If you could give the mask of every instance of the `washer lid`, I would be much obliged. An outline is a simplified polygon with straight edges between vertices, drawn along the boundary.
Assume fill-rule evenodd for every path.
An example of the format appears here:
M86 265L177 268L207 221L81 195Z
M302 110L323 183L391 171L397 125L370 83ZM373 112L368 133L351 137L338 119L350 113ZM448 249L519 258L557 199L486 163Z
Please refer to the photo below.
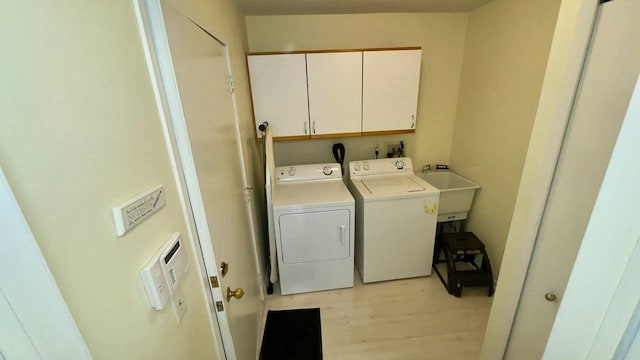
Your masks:
M361 180L363 184L372 196L381 196L395 194L423 192L427 190L419 179L412 175L407 176L403 175L393 175L395 176L373 177L365 177Z

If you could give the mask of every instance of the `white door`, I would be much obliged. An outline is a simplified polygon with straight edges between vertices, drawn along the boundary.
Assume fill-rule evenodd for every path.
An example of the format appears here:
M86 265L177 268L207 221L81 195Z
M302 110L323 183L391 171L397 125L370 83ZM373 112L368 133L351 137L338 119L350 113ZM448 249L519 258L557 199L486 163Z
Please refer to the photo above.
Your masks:
M0 360L61 359L91 359L91 356L55 282L4 175L0 167L0 325Z
M637 187L640 182L640 163L636 160L640 150L640 80L638 79L629 107L582 243L544 353L544 359L550 360L577 359L597 360L601 359L630 360L640 359L640 287L637 282L640 277L640 223L637 218L640 213L640 192Z
M13 310L4 293L0 287L0 339L2 339L0 343L0 360L21 359L39 359L38 352L35 347L31 342L18 317Z
M249 215L243 176L243 160L239 148L238 131L229 79L227 48L210 34L165 3L162 7L165 30L150 8L158 8L158 1L153 0L147 2L154 43L171 117L171 123L194 220L208 276L217 276L220 285L211 289L213 299L218 307L217 316L227 359L255 359L258 347L257 343L262 310L262 301ZM223 299L228 287L232 289L244 289L243 298ZM224 262L228 264L228 273L217 268ZM172 63L168 63L166 49L167 39Z
M363 57L363 75L362 132L391 131L403 130L410 131L415 130L419 87L420 80L421 50L391 50L387 51L365 51Z
M256 134L261 134L257 126L266 121L271 126L273 138L309 138L310 134L309 121L305 54L282 54L280 55L251 55L247 57L256 130Z
M360 135L361 131L362 85L362 52L339 52L335 53L311 53L306 55L307 65L308 90L309 102L309 114L312 138L320 138L328 135L337 136L349 136Z
M640 68L640 24L636 20L640 15L640 3L634 0L615 0L602 5L576 98L539 231L524 287L505 354L505 359L539 359L542 355L580 245L626 111Z

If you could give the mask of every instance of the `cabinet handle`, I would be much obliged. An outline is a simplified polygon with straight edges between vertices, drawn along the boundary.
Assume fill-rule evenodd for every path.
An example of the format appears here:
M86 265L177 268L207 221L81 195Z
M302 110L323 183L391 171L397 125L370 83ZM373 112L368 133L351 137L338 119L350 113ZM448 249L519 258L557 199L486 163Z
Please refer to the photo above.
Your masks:
M304 133L305 135L308 134L308 122L305 122L304 125Z
M313 121L313 126L312 131L314 135L316 132L316 123L317 122Z
M415 115L413 115L411 116L412 120L411 127L413 129L415 126Z
M346 227L343 225L342 224L339 228L340 235L339 242L341 245L345 245L346 231Z

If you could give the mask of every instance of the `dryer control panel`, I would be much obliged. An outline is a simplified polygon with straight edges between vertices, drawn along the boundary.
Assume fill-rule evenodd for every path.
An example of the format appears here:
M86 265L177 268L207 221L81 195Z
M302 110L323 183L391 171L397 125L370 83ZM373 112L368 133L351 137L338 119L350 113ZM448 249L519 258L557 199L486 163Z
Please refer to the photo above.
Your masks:
M413 173L413 168L411 158L407 157L401 158L393 158L377 159L349 162L349 173L351 177L375 175L409 173Z
M340 164L336 163L328 163L326 164L294 165L290 166L276 167L276 182L278 183L300 181L305 181L324 180L333 178L342 179Z

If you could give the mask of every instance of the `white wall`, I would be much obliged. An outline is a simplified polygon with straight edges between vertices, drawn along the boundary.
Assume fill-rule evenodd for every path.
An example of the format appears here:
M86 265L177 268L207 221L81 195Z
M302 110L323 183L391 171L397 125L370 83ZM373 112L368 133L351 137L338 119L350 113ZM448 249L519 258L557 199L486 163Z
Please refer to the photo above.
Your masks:
M420 168L425 163L448 163L456 107L460 72L466 31L467 13L398 14L309 15L291 16L246 16L250 52L390 47L421 46L423 51L417 127L416 134L288 142L275 143L276 164L282 165L335 161L331 149L333 143L342 142L346 148L346 161L374 158L376 144L382 149L386 141L405 140L407 155L413 157L415 166Z
M5 15L0 23L0 42L4 45L0 68L3 85L0 89L0 162L66 301L95 359L146 359L151 358L216 359L217 353L206 314L206 303L193 265L182 286L189 309L179 325L168 307L159 313L150 309L138 277L139 270L172 231L187 233L152 91L132 1L109 1L23 2L2 2L0 12ZM236 78L241 117L248 123L250 111L243 56L246 46L243 18L232 1L174 3L221 36L230 46ZM157 184L164 184L166 192L166 207L123 237L116 237L110 208L135 194ZM255 155L254 141L245 136L245 146Z
M559 7L560 0L495 0L469 13L469 17L457 108L451 151L451 169L481 185L481 190L477 193L466 228L474 232L486 245L493 266L494 276L498 276L530 136Z

